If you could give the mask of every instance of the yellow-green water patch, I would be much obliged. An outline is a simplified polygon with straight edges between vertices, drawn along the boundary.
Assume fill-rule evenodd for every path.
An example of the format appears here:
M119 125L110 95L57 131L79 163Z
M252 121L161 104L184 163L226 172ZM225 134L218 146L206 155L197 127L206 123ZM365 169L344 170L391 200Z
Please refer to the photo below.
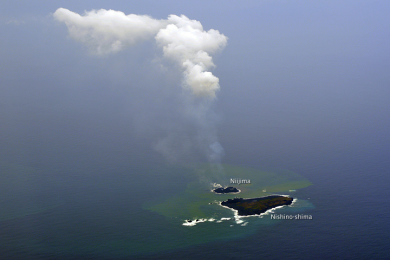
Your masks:
M248 198L265 196L274 193L281 193L299 189L309 186L311 182L305 178L289 170L278 170L269 172L256 169L224 164L222 165L203 164L192 168L192 172L195 174L194 181L190 182L182 192L175 195L160 203L151 205L147 204L145 208L167 217L179 220L192 219L207 219L212 218L219 219L223 217L232 216L232 212L228 209L221 207L218 203L229 198L237 197ZM212 183L218 183L224 186L232 185L241 190L240 194L218 194L211 192L212 188ZM239 184L241 185L230 184L230 180L235 178L247 179L251 181L251 184Z

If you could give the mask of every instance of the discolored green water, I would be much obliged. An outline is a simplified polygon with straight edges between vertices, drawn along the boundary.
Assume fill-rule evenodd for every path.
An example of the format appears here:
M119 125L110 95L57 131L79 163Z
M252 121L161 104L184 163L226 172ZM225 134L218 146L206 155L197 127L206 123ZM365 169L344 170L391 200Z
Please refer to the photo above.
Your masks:
M238 166L224 164L220 165L203 164L190 170L194 175L194 180L188 183L183 191L175 195L160 203L146 204L145 208L149 210L154 211L168 218L178 221L182 224L184 220L203 219L211 220L211 222L221 222L221 218L233 218L233 212L220 206L219 202L235 197L249 198L265 196L275 193L287 193L310 186L312 182L293 172L286 170L280 170L269 172ZM241 184L235 186L242 191L236 194L217 194L211 191L215 182L224 186L230 185L230 178L236 178L249 179L252 184Z

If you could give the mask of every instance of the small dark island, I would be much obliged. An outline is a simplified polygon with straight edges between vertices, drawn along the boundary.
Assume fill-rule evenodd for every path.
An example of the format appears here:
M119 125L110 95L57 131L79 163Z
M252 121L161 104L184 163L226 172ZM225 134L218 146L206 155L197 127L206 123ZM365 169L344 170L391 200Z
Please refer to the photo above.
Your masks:
M289 205L293 202L293 198L284 196L273 195L271 196L256 198L247 199L239 198L229 199L226 201L221 202L221 206L225 206L238 211L238 215L241 216L258 215L263 213L273 208L284 205Z
M239 193L240 191L240 190L234 187L228 186L230 187L224 187L226 188L220 187L216 188L212 190L214 192L220 194L235 193Z

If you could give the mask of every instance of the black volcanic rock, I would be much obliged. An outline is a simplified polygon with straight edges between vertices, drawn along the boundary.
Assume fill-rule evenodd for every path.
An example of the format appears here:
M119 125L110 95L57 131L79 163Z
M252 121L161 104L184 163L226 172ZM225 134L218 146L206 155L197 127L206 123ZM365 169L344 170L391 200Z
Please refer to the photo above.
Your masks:
M258 215L263 213L273 208L284 205L290 205L294 199L290 197L273 195L274 196L270 196L258 198L245 199L241 198L228 199L227 201L222 201L221 205L234 209L238 211L238 215L243 216L254 215Z
M220 188L213 189L213 192L220 194L233 193L239 193L240 191L240 190L234 187L228 187L224 188L220 187Z

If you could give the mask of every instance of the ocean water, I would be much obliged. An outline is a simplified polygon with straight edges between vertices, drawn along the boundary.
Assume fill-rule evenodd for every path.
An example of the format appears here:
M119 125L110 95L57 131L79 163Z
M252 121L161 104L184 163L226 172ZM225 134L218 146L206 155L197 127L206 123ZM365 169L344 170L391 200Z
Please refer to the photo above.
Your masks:
M47 170L42 165L37 165L38 176L31 175L34 189L39 189L46 184L55 186L56 190L40 200L34 195L31 200L39 203L39 210L4 218L0 222L0 258L5 259L389 259L389 204L389 158L388 143L370 145L364 144L342 153L323 153L322 147L296 160L279 153L273 158L268 154L257 156L255 150L241 150L237 158L226 156L226 160L236 164L268 171L279 164L309 179L313 185L290 194L306 204L296 211L278 210L277 213L296 213L312 215L313 220L273 220L268 217L254 219L244 226L231 222L199 224L194 227L186 227L157 213L146 209L147 204L165 200L183 191L186 185L192 178L184 169L172 164L165 164L159 155L148 151L133 162L129 161L127 167L107 169L99 160L92 169L54 168ZM226 150L228 155L235 147ZM8 212L5 205L2 210Z
M309 180L313 184L290 194L305 204L296 209L282 208L276 212L312 215L312 220L273 220L268 217L252 219L244 226L228 221L220 223L201 223L193 227L182 226L181 220L175 220L148 209L150 204L163 202L183 192L194 177L181 166L201 162L196 158L178 163L167 163L162 155L153 150L154 133L144 138L137 133L131 118L121 110L127 104L125 96L113 107L110 100L93 103L94 110L89 111L85 103L84 110L77 110L27 106L24 113L16 113L15 127L6 127L1 152L0 259L390 259L390 157L389 114L388 75L386 79L373 85L379 91L373 92L367 89L365 82L356 86L354 92L338 90L328 94L317 94L311 89L296 96L297 89L287 89L289 94L281 94L279 90L269 97L264 90L254 101L249 93L256 89L234 87L232 81L222 85L224 92L214 109L221 119L217 125L219 141L226 151L221 163L270 172L279 169L289 170Z
M0 76L0 259L311 259L390 259L390 48L389 1L369 4L363 1L302 5L305 1L271 1L273 6L239 4L234 8L218 4L218 9L185 5L153 7L136 5L111 7L129 13L151 14L157 18L165 18L171 11L202 22L204 30L215 29L229 37L228 46L212 58L217 66L212 72L219 80L221 88L206 120L190 120L181 98L181 73L170 66L165 72L157 59L160 52L148 42L105 57L88 56L86 48L67 37L67 29L48 16L58 7L21 5L5 11L4 23L0 27L7 39L1 42L0 56L4 66ZM189 141L196 143L199 128L210 128L224 149L223 164L264 171L289 170L311 182L310 186L285 193L297 198L299 205L278 209L275 213L312 215L312 220L272 220L268 215L262 218L250 218L241 224L230 221L201 223L192 227L183 226L181 220L149 209L181 195L195 178L186 166L206 162L205 147L185 153L181 161L171 163L153 148L157 142L171 134L182 141L174 146L183 149ZM111 8L102 6L74 7L71 2L67 7L80 13L86 9ZM221 213L232 214L228 209Z

